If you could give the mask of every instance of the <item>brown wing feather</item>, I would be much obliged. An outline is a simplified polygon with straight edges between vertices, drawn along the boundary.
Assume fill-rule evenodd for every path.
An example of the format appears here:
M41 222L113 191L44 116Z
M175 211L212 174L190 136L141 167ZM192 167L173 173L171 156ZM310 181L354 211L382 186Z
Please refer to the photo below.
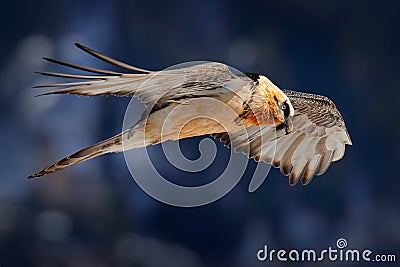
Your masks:
M343 157L345 150L345 145L351 145L352 144L343 119L333 102L329 98L322 96L292 91L288 90L284 90L285 94L289 97L295 111L292 121L294 130L287 135L283 129L278 129L272 126L264 127L257 127L253 126L243 130L233 133L220 133L212 135L216 138L224 142L226 146L232 147L235 151L244 153L257 161L261 160L278 168L279 167L283 175L289 176L289 183L294 186L299 180L303 184L308 184L315 175L322 175L333 161L337 161Z
M44 93L41 95L58 94L73 94L89 96L107 95L126 96L135 96L148 107L152 107L157 103L158 106L163 106L172 100L190 97L209 96L219 95L222 90L229 91L236 88L241 89L241 87L252 81L246 76L237 76L225 65L221 63L211 62L205 62L194 65L189 65L179 68L172 68L158 72L150 71L135 67L111 58L82 45L75 44L78 48L91 55L103 61L129 71L131 73L125 73L94 68L75 64L55 59L45 58L45 60L61 65L80 70L97 74L98 75L81 75L64 73L46 72L39 72L39 74L56 77L71 79L80 79L80 81L74 81L63 83L57 83L34 86L37 88L52 87L64 87L64 88ZM230 86L229 82L239 82L236 86L232 87L227 90L226 86Z
M93 50L85 46L78 43L74 43L78 48L99 59L106 62L116 66L120 68L123 68L128 70L137 72L142 73L151 73L152 71L147 70L132 66L117 60L104 55Z
M59 90L47 92L41 95L58 94L62 94L66 93L90 96L103 95L130 96L134 95L137 88L154 72L129 65L101 54L89 48L77 43L74 43L78 48L91 55L103 61L123 69L136 72L137 73L125 73L94 68L80 65L60 60L48 58L43 58L49 62L92 73L101 74L103 75L80 75L64 73L46 72L37 72L42 75L72 79L85 79L86 81L48 84L36 86L33 88L58 87L66 87L66 88Z

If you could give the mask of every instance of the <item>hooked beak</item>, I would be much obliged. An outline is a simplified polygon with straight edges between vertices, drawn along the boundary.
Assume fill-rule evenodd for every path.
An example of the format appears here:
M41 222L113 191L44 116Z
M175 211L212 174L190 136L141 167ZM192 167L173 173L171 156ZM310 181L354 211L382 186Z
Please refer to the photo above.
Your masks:
M293 128L293 124L291 118L292 117L288 117L287 119L286 117L283 123L284 128L285 126L285 130L286 134L290 134L288 133L292 132Z

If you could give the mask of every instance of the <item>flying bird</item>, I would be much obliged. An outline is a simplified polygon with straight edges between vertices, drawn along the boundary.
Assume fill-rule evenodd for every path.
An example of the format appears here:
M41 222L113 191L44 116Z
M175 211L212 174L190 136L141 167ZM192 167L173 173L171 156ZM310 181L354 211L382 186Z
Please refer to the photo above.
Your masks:
M33 178L52 173L104 154L138 148L166 141L210 134L237 152L242 152L257 161L263 161L279 169L282 174L289 177L289 182L292 186L297 183L308 184L315 175L322 175L333 162L343 158L345 151L345 145L353 145L342 117L335 105L328 97L289 90L280 89L265 76L254 73L241 73L221 63L211 62L160 71L151 71L129 65L99 53L76 42L78 48L99 59L130 72L119 72L88 67L50 58L43 58L48 61L94 74L83 75L49 72L38 72L43 75L80 80L63 83L41 85L35 87L64 87L44 94L72 94L89 96L108 95L136 97L146 106L147 111L135 125L115 136L85 148L28 177Z

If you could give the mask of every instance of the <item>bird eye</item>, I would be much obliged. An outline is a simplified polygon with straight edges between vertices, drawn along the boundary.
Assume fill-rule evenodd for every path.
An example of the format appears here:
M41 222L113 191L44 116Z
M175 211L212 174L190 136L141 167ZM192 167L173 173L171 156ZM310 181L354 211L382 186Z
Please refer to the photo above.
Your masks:
M289 117L290 113L289 106L287 102L286 102L282 105L281 106L281 110L283 111L284 115L286 118Z

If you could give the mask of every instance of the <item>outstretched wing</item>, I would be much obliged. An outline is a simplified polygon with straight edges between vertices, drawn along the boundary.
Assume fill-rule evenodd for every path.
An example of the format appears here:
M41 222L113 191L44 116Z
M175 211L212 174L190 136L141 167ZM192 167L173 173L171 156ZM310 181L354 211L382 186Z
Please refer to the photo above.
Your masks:
M253 126L233 133L222 133L212 135L224 142L226 146L232 147L237 152L241 152L258 161L264 161L280 169L283 175L289 176L289 183L294 186L300 179L302 184L308 184L315 175L321 175L325 172L332 162L336 161L342 158L345 152L345 145L351 145L352 144L343 119L333 102L327 97L288 90L283 91L289 98L295 110L295 113L292 119L293 129L288 135L285 130L277 128L273 126L261 127L257 127Z
M52 91L43 94L43 95L54 94L63 94L65 93L90 96L102 95L135 96L148 107L156 105L161 106L185 98L207 96L215 96L227 89L231 90L240 89L247 84L252 83L251 79L244 75L235 75L228 66L224 64L215 62L203 63L182 66L178 68L161 71L151 71L131 66L101 54L91 49L76 43L77 47L91 55L120 68L131 71L129 73L125 73L93 68L74 64L67 62L53 59L45 58L48 61L76 69L101 75L82 75L48 72L38 72L43 75L73 79L79 79L84 80L64 83L49 84L37 86L35 88L54 87L66 87L63 89Z

